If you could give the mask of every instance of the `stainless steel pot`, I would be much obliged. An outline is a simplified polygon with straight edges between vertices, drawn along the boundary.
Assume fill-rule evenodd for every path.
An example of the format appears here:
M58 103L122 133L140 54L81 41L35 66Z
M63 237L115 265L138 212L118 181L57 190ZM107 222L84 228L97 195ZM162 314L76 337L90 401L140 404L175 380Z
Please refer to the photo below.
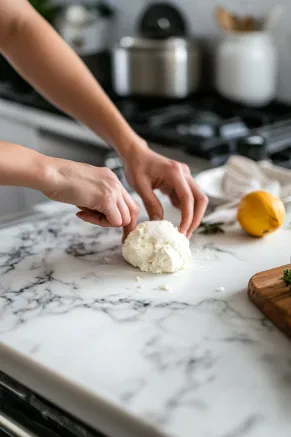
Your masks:
M200 51L195 40L175 37L163 40L159 40L143 38L124 37L115 47L113 51L113 85L116 93L122 96L130 95L157 96L175 98L182 98L186 97L191 93L197 90L199 84L200 74Z

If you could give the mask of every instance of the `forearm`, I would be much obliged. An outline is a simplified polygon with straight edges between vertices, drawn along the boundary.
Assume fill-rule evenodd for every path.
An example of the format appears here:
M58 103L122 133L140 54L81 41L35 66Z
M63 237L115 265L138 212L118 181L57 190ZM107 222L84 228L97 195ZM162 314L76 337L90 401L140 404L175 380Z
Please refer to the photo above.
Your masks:
M45 190L47 185L49 169L48 161L54 158L48 158L30 149L17 145L0 141L0 185L14 186L18 186L36 189L39 190Z
M136 144L142 142L121 115L78 56L74 53L48 23L43 20L25 0L17 0L17 8L13 13L19 16L20 24L15 27L9 39L4 43L2 48L5 55L23 77L48 99L64 111L85 124L107 142L117 148L121 155L125 155Z

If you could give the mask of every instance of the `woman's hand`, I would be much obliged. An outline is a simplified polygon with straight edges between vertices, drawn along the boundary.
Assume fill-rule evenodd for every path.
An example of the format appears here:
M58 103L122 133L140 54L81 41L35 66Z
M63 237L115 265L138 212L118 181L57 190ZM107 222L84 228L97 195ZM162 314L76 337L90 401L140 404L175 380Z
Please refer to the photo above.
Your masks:
M208 199L198 187L195 183L192 177L188 165L168 159L152 151L147 147L140 147L133 153L129 154L123 158L125 165L126 176L128 181L141 197L144 203L151 220L159 220L163 218L163 209L153 190L158 189L169 196L173 205L181 210L181 221L179 230L189 238L193 232L199 225L204 214L208 203Z
M127 233L135 228L140 209L137 203L124 188L114 173L110 170L106 168L96 167L90 165L61 159L48 158L48 164L46 174L46 185L42 192L52 200L75 205L82 210L76 215L84 221L104 227L127 227Z

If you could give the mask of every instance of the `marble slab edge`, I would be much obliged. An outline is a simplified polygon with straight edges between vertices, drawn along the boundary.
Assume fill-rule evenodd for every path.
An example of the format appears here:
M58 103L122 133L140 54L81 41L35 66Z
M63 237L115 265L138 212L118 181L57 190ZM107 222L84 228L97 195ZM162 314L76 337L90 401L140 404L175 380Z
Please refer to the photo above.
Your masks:
M124 411L117 406L101 398L82 387L70 382L70 380L58 375L54 372L37 363L33 360L18 352L3 343L0 343L0 370L26 387L87 425L109 437L166 437L166 435L156 430L142 421Z

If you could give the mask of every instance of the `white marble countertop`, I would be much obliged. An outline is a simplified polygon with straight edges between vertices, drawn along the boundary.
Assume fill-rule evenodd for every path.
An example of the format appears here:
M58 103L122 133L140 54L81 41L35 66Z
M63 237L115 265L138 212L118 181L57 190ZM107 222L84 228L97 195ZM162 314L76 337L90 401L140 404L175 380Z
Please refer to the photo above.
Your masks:
M223 235L209 237L197 235L191 240L193 267L174 275L155 276L141 273L124 263L120 255L120 231L106 230L84 224L75 218L72 210L58 205L51 217L0 230L0 365L2 370L88 424L112 437L155 436L186 437L291 437L290 409L291 397L291 343L252 305L247 296L247 282L254 273L290 262L290 230L287 226L290 215L284 228L263 239L252 239L237 228L230 229ZM177 215L168 207L166 217L176 223ZM169 283L171 291L161 291L158 286ZM137 275L141 277L142 289L136 279Z

